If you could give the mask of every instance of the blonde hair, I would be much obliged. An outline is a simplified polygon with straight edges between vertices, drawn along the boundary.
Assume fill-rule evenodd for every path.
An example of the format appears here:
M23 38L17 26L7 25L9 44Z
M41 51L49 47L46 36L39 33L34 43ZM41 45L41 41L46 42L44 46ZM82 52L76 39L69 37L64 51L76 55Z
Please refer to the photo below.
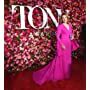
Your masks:
M69 23L70 16L66 13L63 13L60 18L62 20L59 22L63 23L63 20L62 19L65 14L66 18L67 16L68 22Z

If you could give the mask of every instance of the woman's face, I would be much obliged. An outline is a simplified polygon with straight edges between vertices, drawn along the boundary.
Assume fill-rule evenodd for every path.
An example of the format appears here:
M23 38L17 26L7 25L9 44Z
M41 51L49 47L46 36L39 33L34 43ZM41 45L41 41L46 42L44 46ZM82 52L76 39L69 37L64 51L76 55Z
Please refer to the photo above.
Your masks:
M65 23L69 22L68 21L67 15L63 15L62 18L63 22Z

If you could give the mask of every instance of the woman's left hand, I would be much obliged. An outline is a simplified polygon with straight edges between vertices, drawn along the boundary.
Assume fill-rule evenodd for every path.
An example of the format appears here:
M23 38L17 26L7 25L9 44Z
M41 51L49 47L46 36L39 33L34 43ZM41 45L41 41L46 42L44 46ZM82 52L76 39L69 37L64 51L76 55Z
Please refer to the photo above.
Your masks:
M74 39L74 35L72 35L71 38L72 41Z

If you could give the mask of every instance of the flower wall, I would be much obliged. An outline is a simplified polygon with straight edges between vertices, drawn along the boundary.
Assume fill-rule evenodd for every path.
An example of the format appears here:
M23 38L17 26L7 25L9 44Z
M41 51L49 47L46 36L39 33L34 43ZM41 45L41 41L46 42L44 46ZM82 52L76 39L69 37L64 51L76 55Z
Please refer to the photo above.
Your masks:
M75 36L75 40L76 38L79 42L79 38L78 40L81 30L81 25L85 23L86 17L85 1L81 0L37 0L11 0L6 3L5 2L5 7L4 20L5 18L4 27L5 27L4 34L4 46L5 64L5 71L14 72L18 71L22 71L25 69L34 67L34 68L36 67L35 64L38 65L43 65L49 62L55 56L56 44L56 35L55 37L56 28L49 16L48 15L48 20L49 28L45 29L46 28L41 29L37 29L37 30L31 27L28 22L27 17L28 11L26 7L25 10L25 16L26 14L25 23L26 27L30 28L26 30L23 29L21 30L15 28L20 26L20 17L19 9L12 15L11 9L11 5L27 5L32 6L32 7L36 5L40 5L42 8L46 7L50 8L52 12L56 18L57 20L57 14L55 10L55 8L61 9L62 13L66 11L64 10L70 10L69 14L70 16L70 21L72 24L73 28L73 32ZM38 27L42 24L42 14L39 9L35 9L33 13L34 25Z

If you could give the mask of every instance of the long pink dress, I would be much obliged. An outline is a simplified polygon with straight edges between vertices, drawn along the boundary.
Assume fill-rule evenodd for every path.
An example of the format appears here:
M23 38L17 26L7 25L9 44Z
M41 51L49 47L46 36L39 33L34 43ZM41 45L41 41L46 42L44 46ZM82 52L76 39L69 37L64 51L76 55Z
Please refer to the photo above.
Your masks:
M71 62L72 64L71 55L71 50L72 52L71 46L71 42L70 37L72 34L72 28L70 24L69 25L69 30L62 24L58 26L56 34L57 40L57 46L56 55L54 59L47 65L43 68L37 71L33 72L33 79L37 84L42 85L44 82L52 80L53 81L61 80L66 79L68 79L70 76L71 70L70 72L71 68ZM61 44L64 44L66 48L64 51L61 47Z

